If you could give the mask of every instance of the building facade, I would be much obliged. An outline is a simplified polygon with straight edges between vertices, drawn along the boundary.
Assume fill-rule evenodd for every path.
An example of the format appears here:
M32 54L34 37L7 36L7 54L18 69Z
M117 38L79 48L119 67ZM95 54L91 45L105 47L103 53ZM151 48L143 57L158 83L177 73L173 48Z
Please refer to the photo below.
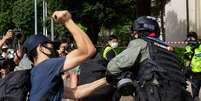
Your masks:
M186 0L172 0L166 5L165 10L165 22L166 36L166 40L169 41L181 41L185 40L187 31L187 19L186 10L187 12L186 5ZM199 0L189 0L189 31L194 31L198 33L200 39L201 37L201 1Z

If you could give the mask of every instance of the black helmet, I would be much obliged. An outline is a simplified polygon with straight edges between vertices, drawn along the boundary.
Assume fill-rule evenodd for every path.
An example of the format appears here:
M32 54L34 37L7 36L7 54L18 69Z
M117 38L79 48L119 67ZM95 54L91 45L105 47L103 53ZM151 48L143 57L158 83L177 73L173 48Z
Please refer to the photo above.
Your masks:
M190 32L187 34L187 38L192 37L194 37L196 40L198 37L196 32Z
M133 31L142 32L151 32L149 33L154 32L156 35L156 37L159 37L160 33L160 29L159 26L157 22L154 18L155 17L143 16L141 17L140 17L134 21L133 25L131 30ZM149 36L147 35L142 35L145 36Z

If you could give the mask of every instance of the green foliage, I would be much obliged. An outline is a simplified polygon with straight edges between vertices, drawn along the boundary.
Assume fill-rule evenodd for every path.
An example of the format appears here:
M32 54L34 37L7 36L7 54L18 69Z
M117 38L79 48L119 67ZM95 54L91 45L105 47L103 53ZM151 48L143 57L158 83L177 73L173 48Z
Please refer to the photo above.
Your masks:
M48 3L48 17L45 23L50 30L50 17L55 10L60 10L67 9L72 13L73 17L76 21L78 23L87 31L93 35L89 35L93 38L92 39L97 37L98 32L99 32L101 27L103 26L108 29L113 29L115 34L118 35L124 43L122 44L126 45L124 44L128 43L123 41L128 41L128 35L124 33L129 33L129 26L135 18L136 8L135 0L46 0ZM0 14L0 32L4 32L4 33L9 29L18 28L22 29L28 36L34 32L34 1L32 0L0 0L0 7L1 5ZM42 1L44 0L37 0L38 8L38 32L42 32ZM160 12L160 9L158 9L161 5L162 4L166 4L166 3L171 0L155 0L156 2L156 6L154 6L156 9L153 11ZM63 26L55 24L55 31L61 33L65 32Z
M96 2L90 2L90 0L87 1L82 4L81 5L82 8L78 13L79 16L92 16L92 19L96 19L97 23L100 23L107 27L111 28L116 26L119 25L127 24L128 22L134 18L135 10L134 6L135 8L134 0L100 0L96 0Z
M18 0L14 2L13 5L12 12L13 10L12 15L12 21L15 25L16 28L19 28L23 30L24 32L25 33L29 35L33 34L34 26L34 15L33 8L34 10L33 5L34 5L32 1L31 3L30 0Z
M1 6L0 13L0 32L4 33L4 32L10 28L13 28L14 26L14 24L12 22L12 9L11 11L12 7L12 1L14 0L0 0L0 8Z
M130 27L132 26L128 25L123 25L125 26L118 26L114 28L114 33L117 37L118 35L119 41L120 44L118 45L123 46L127 46L128 42L129 44L130 38Z
M176 48L176 51L175 49L177 56L180 60L181 65L185 66L186 62L184 56L185 48Z

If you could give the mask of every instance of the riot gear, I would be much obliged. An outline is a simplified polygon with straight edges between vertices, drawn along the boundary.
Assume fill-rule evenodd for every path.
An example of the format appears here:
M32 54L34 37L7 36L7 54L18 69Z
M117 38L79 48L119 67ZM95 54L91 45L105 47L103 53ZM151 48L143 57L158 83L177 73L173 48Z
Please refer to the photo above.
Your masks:
M155 34L155 37L158 38L160 34L160 30L159 26L157 22L154 18L146 16L142 16L144 17L140 17L136 20L134 22L131 30L133 31L142 32L143 32L142 35L144 37Z

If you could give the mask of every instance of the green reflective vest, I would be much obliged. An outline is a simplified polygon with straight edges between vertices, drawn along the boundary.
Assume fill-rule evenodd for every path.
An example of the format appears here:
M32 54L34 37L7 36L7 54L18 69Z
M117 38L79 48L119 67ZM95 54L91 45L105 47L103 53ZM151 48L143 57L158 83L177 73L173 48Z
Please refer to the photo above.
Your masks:
M116 51L112 48L113 47L108 46L104 49L103 54L103 58L107 60L108 60L107 56L108 52L112 50L113 51L115 52L115 55L117 55Z
M196 73L201 72L201 45L199 45L199 47L194 50L194 54L191 62L192 72ZM191 47L191 49L192 49L192 48ZM192 50L191 51L192 53Z

